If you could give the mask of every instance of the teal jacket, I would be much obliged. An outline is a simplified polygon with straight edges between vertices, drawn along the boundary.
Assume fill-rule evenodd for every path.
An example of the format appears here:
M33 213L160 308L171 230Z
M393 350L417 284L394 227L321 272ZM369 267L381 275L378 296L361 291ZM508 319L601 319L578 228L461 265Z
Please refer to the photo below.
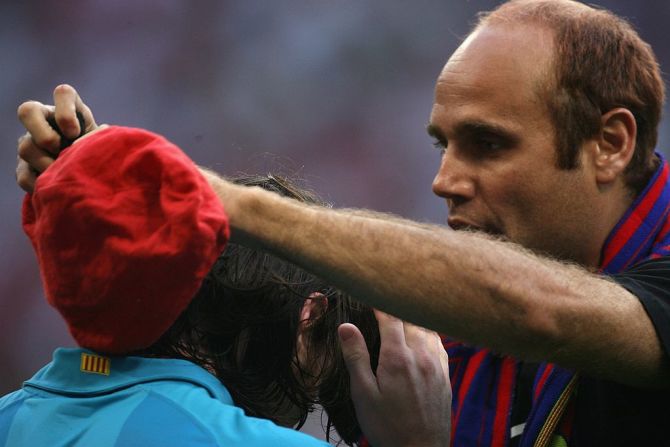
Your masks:
M130 357L104 357L82 349L57 349L53 361L42 369L19 390L0 398L0 446L29 446L33 447L84 446L88 447L139 446L147 447L218 446L234 447L277 446L324 447L329 445L300 432L278 426L270 421L246 416L241 408L235 407L229 393L217 378L195 364L183 360Z

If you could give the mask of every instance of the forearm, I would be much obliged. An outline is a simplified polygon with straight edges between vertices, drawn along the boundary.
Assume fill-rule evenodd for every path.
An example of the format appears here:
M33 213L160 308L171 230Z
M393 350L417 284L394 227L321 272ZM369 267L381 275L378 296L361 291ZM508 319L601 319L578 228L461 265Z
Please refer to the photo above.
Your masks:
M369 304L413 322L439 331L466 342L527 359L548 360L592 374L626 382L635 382L654 378L660 369L662 354L652 326L637 299L617 285L602 279L580 268L537 257L513 244L497 241L485 236L452 231L444 227L424 225L389 217L368 216L361 212L348 212L305 206L261 191L245 190L228 198L233 232L242 243L264 248L305 267Z

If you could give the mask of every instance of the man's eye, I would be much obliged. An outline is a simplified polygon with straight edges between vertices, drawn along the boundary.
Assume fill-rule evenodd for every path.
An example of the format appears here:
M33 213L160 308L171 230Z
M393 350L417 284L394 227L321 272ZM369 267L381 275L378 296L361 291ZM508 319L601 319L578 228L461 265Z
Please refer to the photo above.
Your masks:
M498 151L503 148L503 145L499 142L495 140L487 139L480 139L477 141L477 145L480 150L488 152L494 152Z
M440 153L441 155L446 149L447 145L445 142L438 140L434 140L432 144Z

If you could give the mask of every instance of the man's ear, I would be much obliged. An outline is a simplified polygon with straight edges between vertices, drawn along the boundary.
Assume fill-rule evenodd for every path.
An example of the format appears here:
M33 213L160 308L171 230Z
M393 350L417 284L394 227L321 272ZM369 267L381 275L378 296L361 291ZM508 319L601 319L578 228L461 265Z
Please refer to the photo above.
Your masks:
M313 292L305 301L300 313L300 321L301 329L304 329L310 326L312 322L321 316L327 308L328 304L328 300L326 296L319 292Z
M308 349L309 341L308 333L314 321L324 314L328 305L328 300L326 296L319 292L313 292L304 302L300 312L300 319L298 327L296 349L298 360L303 366L308 359Z
M627 108L615 108L602 115L602 130L600 136L596 140L594 164L596 172L596 180L601 184L608 184L613 182L622 175L629 164L635 150L636 143L637 127L634 115Z

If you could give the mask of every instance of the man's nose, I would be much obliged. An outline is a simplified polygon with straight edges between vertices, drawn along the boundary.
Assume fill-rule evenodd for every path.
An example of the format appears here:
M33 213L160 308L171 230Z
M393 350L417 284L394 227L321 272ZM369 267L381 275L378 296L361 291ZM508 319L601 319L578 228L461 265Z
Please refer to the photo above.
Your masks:
M432 183L432 191L438 196L446 199L452 201L460 202L469 200L473 198L475 194L475 184L472 170L466 160L461 159L454 154L455 150L447 150L442 157L439 169Z

